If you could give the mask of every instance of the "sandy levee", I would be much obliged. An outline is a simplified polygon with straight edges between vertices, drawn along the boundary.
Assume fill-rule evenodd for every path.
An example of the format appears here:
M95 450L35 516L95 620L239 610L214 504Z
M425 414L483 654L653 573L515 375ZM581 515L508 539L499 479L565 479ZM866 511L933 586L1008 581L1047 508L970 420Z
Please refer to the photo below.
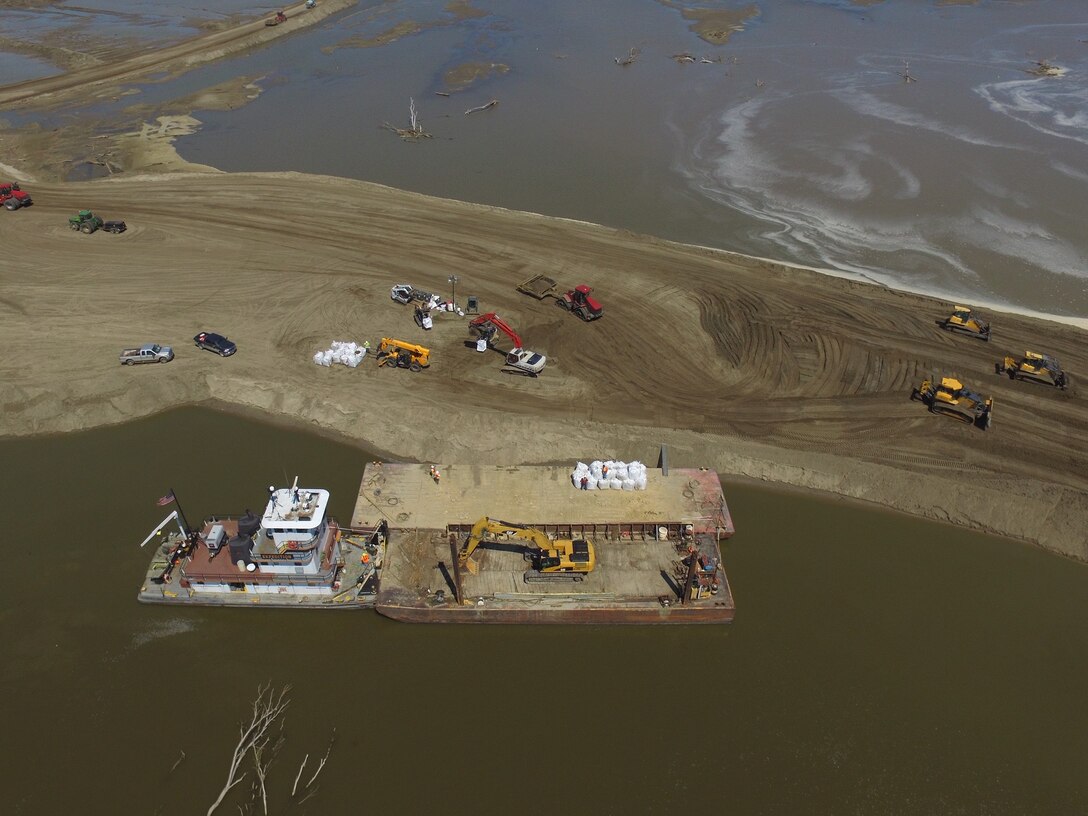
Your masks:
M993 342L952 335L936 327L951 303L587 224L432 198L362 182L306 175L221 173L140 177L33 186L34 207L0 214L3 406L0 433L14 435L67 431L129 420L182 404L212 403L329 431L405 459L504 465L602 456L651 458L665 442L672 463L823 490L982 530L1010 535L1080 559L1088 559L1088 406L1080 380L1088 374L1085 333L1077 328L1015 315L993 313ZM450 273L459 275L458 300L477 295L483 311L496 311L550 361L538 380L504 374L499 353L478 354L468 346L467 319L442 314L426 334L388 294L401 281L444 294ZM312 354L335 340L377 341L385 335L430 346L433 365L424 372L316 367ZM913 384L930 371L950 372L997 401L989 432L932 413L908 398ZM594 287L607 314L587 325L554 305L518 294L514 285L536 273ZM1068 391L1013 381L994 373L998 357L1028 348L1056 354L1074 379ZM149 341L174 345L178 358L167 365L121 367L120 348ZM128 233L87 235L68 229L67 216L82 208L129 223ZM191 338L201 329L225 333L238 342L239 352L226 360L195 348ZM284 210L304 190L306 206Z

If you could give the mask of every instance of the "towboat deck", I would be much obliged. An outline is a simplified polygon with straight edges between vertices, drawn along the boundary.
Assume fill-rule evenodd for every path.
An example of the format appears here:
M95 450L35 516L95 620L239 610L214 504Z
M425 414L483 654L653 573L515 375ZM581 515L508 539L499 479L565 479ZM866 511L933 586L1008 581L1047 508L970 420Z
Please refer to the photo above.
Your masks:
M377 601L378 612L400 620L441 622L572 623L726 622L733 619L734 604L721 561L719 541L735 532L716 472L702 470L647 471L647 490L575 490L568 467L439 465L440 479L434 480L425 465L375 463L366 468L352 522L354 527L373 528L385 521L390 530ZM580 582L525 583L524 547L518 542L485 542L475 551L472 571L458 568L455 555L473 524L484 516L541 529L555 537L590 538L597 551L597 568ZM692 578L686 565L693 554L711 567Z

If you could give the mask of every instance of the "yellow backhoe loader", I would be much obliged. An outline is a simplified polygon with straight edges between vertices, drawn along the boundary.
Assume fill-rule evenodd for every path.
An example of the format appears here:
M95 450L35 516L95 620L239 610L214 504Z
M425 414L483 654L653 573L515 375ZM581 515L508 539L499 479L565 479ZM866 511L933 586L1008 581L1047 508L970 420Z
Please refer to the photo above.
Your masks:
M595 548L589 540L551 539L545 532L523 525L484 517L475 523L468 538L459 553L459 565L474 573L479 569L470 559L474 551L483 543L515 540L523 543L524 558L531 562L531 568L525 571L524 579L527 583L558 581L582 581L596 566Z
M418 372L429 366L429 349L421 346L390 338L382 338L377 350L376 357L378 366L390 369L405 368L413 372Z
M926 379L912 391L911 399L919 399L926 404L931 412L939 413L968 422L983 430L990 428L993 404L993 397L986 399L965 387L959 380L949 377L942 377L939 382L934 377Z
M1048 355L1040 354L1026 350L1023 357L1006 356L1003 361L995 364L996 373L1006 373L1010 379L1019 379L1039 382L1052 385L1064 391L1068 383L1068 378L1056 359Z

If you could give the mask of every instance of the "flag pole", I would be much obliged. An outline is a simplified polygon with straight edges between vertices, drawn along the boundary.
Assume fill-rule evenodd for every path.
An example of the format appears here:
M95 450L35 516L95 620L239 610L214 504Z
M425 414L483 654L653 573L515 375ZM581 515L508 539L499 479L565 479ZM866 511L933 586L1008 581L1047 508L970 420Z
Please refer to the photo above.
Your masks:
M174 489L172 487L170 492L176 504L183 525L187 534L191 534L192 532L179 500Z

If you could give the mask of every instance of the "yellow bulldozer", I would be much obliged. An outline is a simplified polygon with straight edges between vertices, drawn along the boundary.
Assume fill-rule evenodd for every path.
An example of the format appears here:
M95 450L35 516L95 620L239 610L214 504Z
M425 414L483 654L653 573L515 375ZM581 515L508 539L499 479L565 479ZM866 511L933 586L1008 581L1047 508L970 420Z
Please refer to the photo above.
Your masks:
M523 555L532 565L524 574L524 582L581 581L596 568L595 549L591 541L580 539L552 539L543 531L524 525L483 517L474 524L469 536L459 552L459 565L475 574L479 567L470 557L483 542L501 543L512 540L524 542Z
M376 357L378 366L390 369L405 368L413 372L418 372L429 366L430 349L421 346L390 338L382 338L377 350Z
M950 331L957 331L977 337L988 342L990 338L991 331L990 324L984 321L976 315L967 307L955 305L951 315L940 322L941 328Z
M1064 391L1068 383L1068 378L1057 360L1051 356L1030 351L1025 351L1024 356L1019 358L1009 355L1004 357L1003 361L995 363L995 373L1006 373L1011 380L1019 379L1050 384Z
M942 377L939 381L934 377L923 380L921 384L912 390L911 399L920 399L934 413L940 413L970 423L983 430L990 428L994 398L985 398L967 388L957 379L950 377Z

